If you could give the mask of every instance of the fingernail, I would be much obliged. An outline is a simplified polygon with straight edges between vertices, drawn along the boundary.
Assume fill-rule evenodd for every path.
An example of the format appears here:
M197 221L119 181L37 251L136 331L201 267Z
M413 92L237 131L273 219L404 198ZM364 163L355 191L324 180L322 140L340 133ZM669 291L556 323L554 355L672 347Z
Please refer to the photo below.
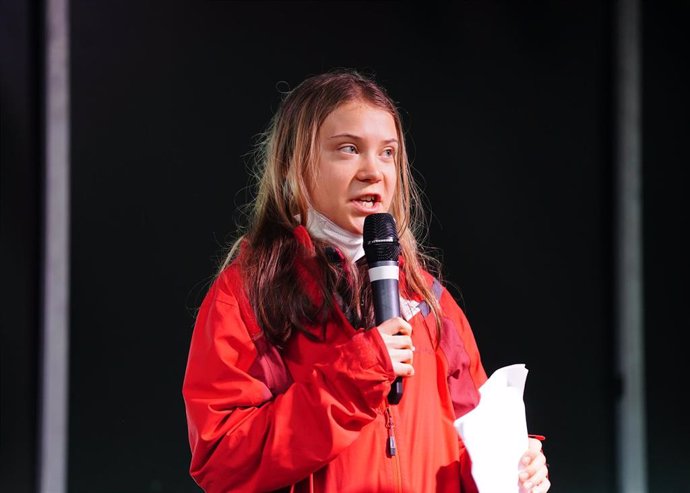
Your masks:
M524 480L528 479L529 475L527 472L523 472L519 474L520 479L523 481L526 481Z
M530 461L530 457L528 456L524 456L522 459L522 463L525 464L529 464Z
M528 481L523 484L523 487L528 490L532 488L533 485L532 482Z
M413 345L411 349L413 351L413 353L416 349Z

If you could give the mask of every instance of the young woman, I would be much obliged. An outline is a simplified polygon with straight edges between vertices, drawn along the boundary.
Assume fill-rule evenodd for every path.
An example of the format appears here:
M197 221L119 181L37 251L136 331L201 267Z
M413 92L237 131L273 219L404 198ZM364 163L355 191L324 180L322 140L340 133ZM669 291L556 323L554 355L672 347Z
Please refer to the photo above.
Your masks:
M259 157L258 192L248 228L233 248L200 307L192 339L183 388L192 454L190 474L205 491L414 492L475 492L469 458L453 427L454 420L478 405L478 388L486 379L474 337L464 314L439 281L433 260L421 252L415 239L420 223L417 193L410 174L400 117L394 103L374 81L349 70L312 76L286 95L266 134ZM402 315L375 326L362 240L365 216L386 211L395 218L401 248L399 280ZM546 492L550 486L540 442L531 439L518 480L525 491ZM404 393L400 403L391 406L386 398L395 378L403 377Z

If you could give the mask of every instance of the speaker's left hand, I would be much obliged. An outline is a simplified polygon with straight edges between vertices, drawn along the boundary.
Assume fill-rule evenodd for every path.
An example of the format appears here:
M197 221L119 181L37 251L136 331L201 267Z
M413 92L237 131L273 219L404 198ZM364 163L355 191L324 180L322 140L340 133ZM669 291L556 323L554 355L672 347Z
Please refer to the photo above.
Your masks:
M529 448L521 460L522 469L519 474L519 478L521 491L531 493L546 493L550 488L551 484L548 475L548 467L545 456L542 450L542 441L529 437Z

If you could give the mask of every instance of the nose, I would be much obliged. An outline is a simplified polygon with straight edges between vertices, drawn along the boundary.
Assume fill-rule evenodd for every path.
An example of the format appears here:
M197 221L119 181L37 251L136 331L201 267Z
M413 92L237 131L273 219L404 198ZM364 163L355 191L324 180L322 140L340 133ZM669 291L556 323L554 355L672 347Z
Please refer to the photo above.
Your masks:
M362 154L360 165L356 176L358 180L368 182L377 182L381 180L383 175L377 161L377 157L367 154Z

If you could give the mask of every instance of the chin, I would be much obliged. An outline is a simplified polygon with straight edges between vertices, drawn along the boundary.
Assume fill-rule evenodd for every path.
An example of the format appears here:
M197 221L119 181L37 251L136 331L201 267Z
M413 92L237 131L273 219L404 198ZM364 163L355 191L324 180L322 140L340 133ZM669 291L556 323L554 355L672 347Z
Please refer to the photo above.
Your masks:
M363 233L364 218L361 218L350 223L345 229L352 233L362 235Z

